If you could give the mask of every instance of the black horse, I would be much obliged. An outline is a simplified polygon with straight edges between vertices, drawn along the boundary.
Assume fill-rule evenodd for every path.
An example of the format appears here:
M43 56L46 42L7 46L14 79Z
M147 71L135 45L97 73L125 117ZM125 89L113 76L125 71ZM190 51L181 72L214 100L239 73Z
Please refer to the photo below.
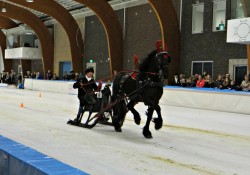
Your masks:
M122 132L121 128L126 114L129 110L133 113L135 122L138 126L141 120L140 115L133 107L139 102L144 102L144 104L148 106L147 114L147 119L146 124L143 129L143 133L144 137L148 138L152 138L152 135L149 129L150 122L155 109L157 113L159 118L154 118L155 127L156 131L162 127L163 120L161 114L161 109L159 105L159 101L162 96L164 83L163 80L168 78L168 65L170 61L170 57L168 55L165 51L157 53L157 51L153 51L143 60L139 66L138 74L136 79L133 79L129 74L123 73L117 75L114 80L113 85L113 91L112 100L123 99L113 107L113 124L117 132ZM129 103L127 104L126 98L121 98L128 95Z

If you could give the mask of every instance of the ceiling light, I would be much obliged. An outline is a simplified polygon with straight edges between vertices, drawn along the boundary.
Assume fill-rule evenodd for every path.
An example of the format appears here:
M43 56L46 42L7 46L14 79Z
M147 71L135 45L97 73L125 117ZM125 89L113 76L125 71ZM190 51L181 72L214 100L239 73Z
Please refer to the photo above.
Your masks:
M32 0L26 0L26 2L35 2Z
M7 12L4 1L3 0L3 4L2 7L1 12L6 13Z
M1 10L1 12L6 13L7 11L4 5Z

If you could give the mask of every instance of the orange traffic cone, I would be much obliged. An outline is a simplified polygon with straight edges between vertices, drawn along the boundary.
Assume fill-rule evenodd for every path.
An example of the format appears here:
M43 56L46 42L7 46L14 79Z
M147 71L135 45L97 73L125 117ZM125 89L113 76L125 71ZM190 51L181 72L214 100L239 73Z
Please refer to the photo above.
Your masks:
M23 101L20 105L20 108L24 108L24 106Z
M41 97L41 91L38 96L39 97Z

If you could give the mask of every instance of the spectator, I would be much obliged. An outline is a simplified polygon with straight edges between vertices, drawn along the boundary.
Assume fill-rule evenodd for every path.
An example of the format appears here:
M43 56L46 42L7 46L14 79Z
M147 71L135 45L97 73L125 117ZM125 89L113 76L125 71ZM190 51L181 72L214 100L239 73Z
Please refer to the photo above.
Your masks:
M36 76L35 79L43 79L41 73L40 72L36 72Z
M215 82L214 87L217 88L222 88L223 80L222 81L222 76L220 75L219 74Z
M231 86L229 77L225 77L225 80L223 82L221 87L219 88L222 89L229 89Z
M25 76L25 78L32 78L32 76L30 72L30 71L25 72L27 73Z
M50 70L49 69L46 76L48 76L46 78L48 79L46 80L50 80L54 77L53 76Z
M214 83L212 77L211 78L210 74L207 74L204 81L205 81L205 83L204 87L206 87L210 88L214 87Z
M69 78L67 72L68 71L65 71L63 77L64 82L65 81L69 80Z
M243 91L249 91L249 88L250 84L249 79L247 75L246 76L245 74L244 79L241 84L240 87L242 90Z
M57 73L54 73L52 79L50 80L59 80L59 77L55 74Z
M174 78L171 84L173 86L180 86L181 84L180 83L180 79L178 74L176 74L175 73Z
M186 75L184 74L180 74L180 86L185 87L186 87Z
M201 75L200 76L199 74L198 79L196 83L196 87L200 87L198 88L204 87L205 83L205 82Z
M23 83L22 78L22 72L18 73L17 79L18 81L18 85Z
M75 73L73 69L72 72L71 70L69 75L69 77L68 75L69 80L75 80Z
M236 86L234 81L232 79L230 82L230 88L228 89L235 90L236 88Z

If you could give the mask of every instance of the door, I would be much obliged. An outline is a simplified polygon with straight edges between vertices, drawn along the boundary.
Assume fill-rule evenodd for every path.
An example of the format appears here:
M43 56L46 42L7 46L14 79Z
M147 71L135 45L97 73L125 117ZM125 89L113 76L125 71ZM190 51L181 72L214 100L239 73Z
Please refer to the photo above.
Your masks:
M59 74L59 78L62 79L64 73L65 73L69 74L72 69L72 65L71 62L60 62L59 65L59 71L60 69Z
M243 80L244 80L244 76L247 75L247 66L245 65L235 65L234 68L234 75L235 83L236 85L240 85Z

